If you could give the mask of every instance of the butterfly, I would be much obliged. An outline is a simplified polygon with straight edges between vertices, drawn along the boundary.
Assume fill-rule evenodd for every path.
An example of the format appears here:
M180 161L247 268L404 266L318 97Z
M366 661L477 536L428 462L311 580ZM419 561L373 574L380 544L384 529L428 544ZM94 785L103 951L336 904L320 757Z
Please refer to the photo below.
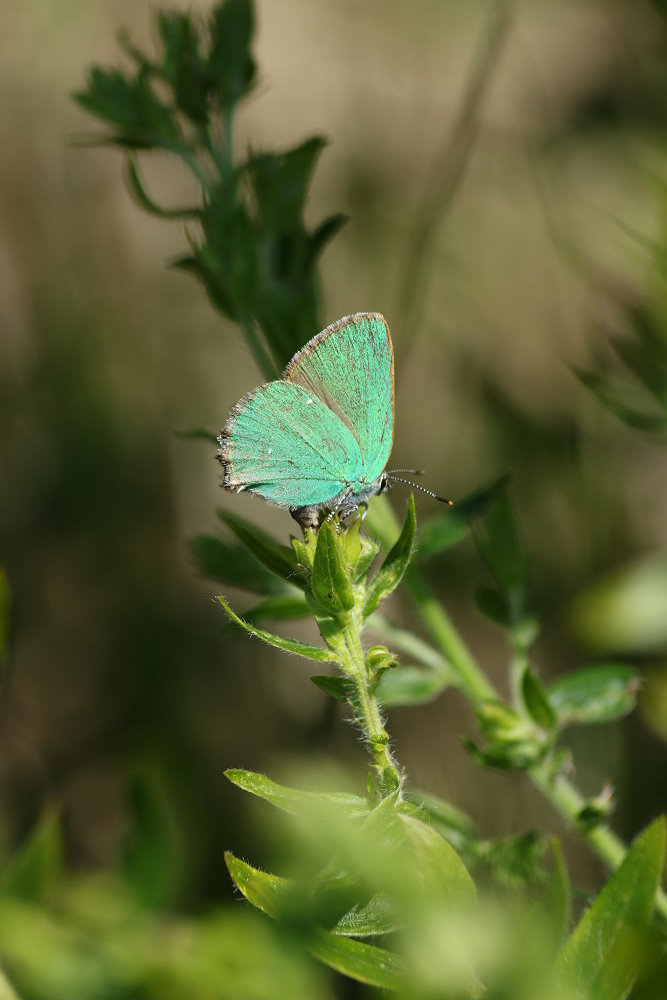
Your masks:
M368 499L387 490L397 477L385 471L394 438L394 357L390 331L381 313L362 312L341 318L311 339L290 361L281 379L266 383L243 397L234 407L218 439L220 446L217 456L224 469L223 488L233 492L249 491L278 506L287 508L302 527L316 528L323 511L344 519L361 507L365 513Z

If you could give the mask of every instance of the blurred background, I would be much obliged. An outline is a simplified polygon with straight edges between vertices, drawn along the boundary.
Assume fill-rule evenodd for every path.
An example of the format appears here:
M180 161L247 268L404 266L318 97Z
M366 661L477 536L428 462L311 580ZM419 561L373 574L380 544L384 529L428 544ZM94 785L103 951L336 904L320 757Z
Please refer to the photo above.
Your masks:
M571 371L606 351L610 336L632 336L627 312L639 304L667 313L657 242L667 260L667 21L658 3L597 0L517 2L506 30L496 29L490 3L258 0L256 52L260 81L237 121L236 147L284 148L320 133L329 138L313 183L307 219L343 211L350 220L320 261L324 322L361 309L382 311L393 333L396 356L396 427L392 466L424 466L426 485L455 499L508 471L531 569L533 606L544 626L534 659L545 681L583 664L620 658L641 665L647 677L638 713L613 726L573 733L578 782L592 795L610 778L617 788L616 828L628 838L665 807L667 787L667 468L665 440L628 428L606 411ZM359 791L366 775L363 753L339 711L310 683L308 666L225 629L214 584L199 577L189 547L193 535L220 530L215 510L223 507L255 520L285 540L295 527L288 515L251 498L223 495L213 445L176 436L185 427L220 428L236 399L263 380L234 328L215 314L197 282L165 265L187 248L183 226L147 217L128 196L119 152L76 145L96 125L71 99L91 64L117 64L119 28L150 49L154 4L132 1L4 4L0 57L0 550L12 593L12 643L0 699L0 837L8 853L52 804L63 811L69 864L90 871L114 863L147 797L167 816L172 884L159 890L169 904L191 910L233 896L221 853L225 847L269 863L258 810L224 780L223 768L241 766L281 776L304 754L347 765ZM473 728L468 707L454 694L421 708L393 710L388 723L413 784L447 797L472 814L485 836L557 826L548 808L521 779L477 771L458 741ZM468 542L429 562L427 572L471 647L502 688L507 655L502 634L476 612L471 596L484 571ZM172 164L155 159L148 168L151 190L169 205L187 200L192 183ZM601 872L584 847L568 843L575 877L586 887L597 884ZM474 135L461 130L462 106L477 76L480 90ZM392 616L418 629L409 606L394 599ZM391 504L402 515L408 494L394 491ZM420 498L418 517L434 514L429 498Z

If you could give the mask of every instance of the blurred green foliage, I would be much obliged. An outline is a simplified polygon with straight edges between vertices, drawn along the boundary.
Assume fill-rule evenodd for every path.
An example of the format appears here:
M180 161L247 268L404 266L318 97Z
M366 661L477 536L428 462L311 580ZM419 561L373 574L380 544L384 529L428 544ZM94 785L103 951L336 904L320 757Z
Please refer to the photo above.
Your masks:
M199 277L216 309L238 324L265 378L278 376L292 355L320 329L316 264L319 254L343 223L343 216L331 216L309 233L303 219L307 189L324 140L316 136L284 153L250 152L245 162L235 157L232 144L234 117L239 103L249 95L255 81L255 64L250 50L255 26L252 0L231 0L215 7L202 31L192 15L163 11L158 14L160 50L153 60L127 41L125 47L134 65L132 71L92 69L87 88L75 94L81 106L112 127L112 132L92 141L117 145L134 153L128 160L129 185L141 207L157 216L199 223L196 233L188 229L191 253L176 260L174 265ZM202 205L184 209L162 208L146 193L135 154L158 150L179 157L200 182ZM168 92L161 98L159 85Z
M7 576L0 576L0 658L5 662L5 839L20 845L4 866L0 898L0 956L21 996L276 996L329 997L343 990L310 956L366 982L393 986L401 968L416 969L409 996L475 995L474 966L492 997L534 997L559 952L564 977L574 965L582 981L562 988L612 996L627 992L630 970L641 973L632 997L661 998L666 971L647 914L660 863L660 827L650 826L571 937L570 896L579 897L554 849L554 872L547 884L546 838L536 831L501 835L507 784L474 809L478 824L451 803L410 788L406 797L419 812L385 810L367 842L358 829L375 807L372 795L351 794L357 817L325 823L300 809L280 851L277 834L262 839L220 780L221 762L265 755L275 744L303 756L331 747L334 700L350 698L344 677L313 676L328 706L305 719L291 705L303 697L285 669L282 695L261 662L260 643L225 635L175 542L182 530L162 411L132 413L110 378L98 326L120 352L126 327L128 362L144 396L151 397L138 345L149 336L135 292L122 299L122 279L105 293L89 267L94 251L114 254L113 224L97 244L84 228L75 265L61 249L95 201L97 189L66 218L53 245L43 219L30 245L30 203L53 180L46 171L24 183L30 195L22 211L35 342L22 372L0 371L3 457L2 539L12 590L10 634ZM488 315L465 314L463 342L435 343L403 427L445 394L438 359L442 354L465 395L471 427L457 444L455 485L513 469L512 499L502 487L421 522L414 552L426 575L461 609L473 588L484 619L460 617L482 653L504 638L511 653L512 708L489 701L480 709L483 743L467 745L480 762L505 769L555 761L558 774L571 768L570 727L620 719L638 696L637 665L644 667L655 732L665 732L658 671L665 649L660 560L647 550L642 504L631 507L634 468L651 477L654 457L618 428L616 416L642 431L664 431L664 237L655 239L629 303L606 287L615 315L611 348L573 366L614 416L614 426L587 425L569 397L553 412L524 372L519 393L493 353L474 346L477 321L497 332ZM154 57L124 38L129 70L93 70L78 100L111 128L99 139L127 152L127 182L140 208L184 225L191 251L174 262L201 280L214 307L241 330L264 376L271 378L321 325L317 257L343 219L336 214L310 229L303 208L322 140L316 136L285 152L237 151L236 107L257 87L252 4L227 0L206 17L159 12ZM229 587L254 594L242 620L283 649L319 651L305 631L289 642L264 626L321 612L345 612L353 585L343 561L315 581L303 571L313 552L290 549L243 518L224 512L229 535L202 534L191 545L200 573ZM543 164L560 167L577 145L595 136L609 162L622 162L628 134L664 130L664 33L643 30L649 3L627 13L628 39L644 55L618 73L611 42L608 66L553 123ZM369 653L378 699L386 706L417 706L460 684L440 649L373 610L377 592L366 608L379 639L409 661L402 665L382 646ZM381 223L391 200L411 208L398 148L378 166L369 121L364 122L363 158L346 180L365 270L387 270L381 294L388 296L396 266L381 251L406 239ZM622 740L626 774L619 774L623 827L636 831L663 803L664 748L649 745L637 725L605 732L600 768L608 768L609 746ZM151 196L146 178L154 152L181 161L196 180L197 196L174 208ZM445 887L469 881L454 850L482 887L482 899L466 913L414 892L414 857ZM231 855L230 868L242 893L280 920L254 919L244 907L221 908L230 890L221 865L226 843L281 871L276 877ZM490 301L516 325L518 356L534 335L520 308L537 295L517 260L517 311ZM441 272L465 283L465 240L476 219L457 181L463 229ZM579 828L593 835L610 813L612 793L607 787L582 802ZM414 524L376 584L385 594L402 572L414 539ZM255 772L236 770L232 781L276 804L276 785ZM401 939L387 886L420 915ZM573 652L561 630L563 605L587 583L570 616L579 647ZM422 285L425 329L462 323L454 296L452 321L427 316L428 285ZM590 662L592 652L603 664L553 679L564 662ZM566 217L558 222L559 252L573 249ZM438 724L438 736L463 728L458 713ZM378 949L353 939L375 922ZM63 826L54 807L35 822L53 796L65 800ZM474 285L485 298L483 261L475 260ZM545 214L558 215L558 204L547 184ZM443 263L434 226L430 265ZM464 175L472 143L453 157ZM418 331L406 328L395 337L412 348ZM529 532L530 574L517 523ZM420 425L424 447L442 434ZM434 736L425 723L421 737L431 756ZM367 541L356 567L378 553ZM354 275L350 270L342 297L347 310ZM446 781L463 765L451 754ZM287 883L287 906L271 906ZM506 182L482 172L482 187ZM282 804L300 796L283 784ZM403 24L401 50L414 41ZM412 173L418 137L410 135ZM336 556L336 537L322 538ZM0 977L0 996L14 994Z

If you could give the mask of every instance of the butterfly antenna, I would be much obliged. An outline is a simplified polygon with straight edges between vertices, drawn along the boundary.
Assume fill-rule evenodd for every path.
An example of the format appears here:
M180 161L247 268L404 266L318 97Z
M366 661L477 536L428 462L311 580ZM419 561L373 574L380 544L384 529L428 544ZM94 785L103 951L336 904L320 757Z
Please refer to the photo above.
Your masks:
M405 484L417 489L427 494L433 498L450 506L454 506L453 501L450 499L445 498L438 495L434 492L420 485L393 475L394 474L386 473L387 479ZM404 470L395 470L399 472Z
M424 469L398 469L396 470L390 470L387 474L388 476L392 476L396 473L404 473L416 475L424 475Z

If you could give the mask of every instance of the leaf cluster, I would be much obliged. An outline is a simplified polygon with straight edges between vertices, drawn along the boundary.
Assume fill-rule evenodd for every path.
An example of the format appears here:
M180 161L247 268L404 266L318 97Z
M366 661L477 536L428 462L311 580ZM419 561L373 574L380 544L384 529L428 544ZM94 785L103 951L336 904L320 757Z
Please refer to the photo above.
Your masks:
M202 21L194 14L162 10L158 15L159 42L155 56L147 55L123 37L122 44L131 66L127 69L92 68L85 88L75 94L76 101L111 130L91 138L91 143L116 145L127 153L127 182L139 206L152 215L186 222L189 251L174 262L174 266L196 276L203 284L212 306L239 327L266 379L277 377L294 353L320 329L316 263L322 251L344 222L343 216L331 216L309 231L303 217L307 190L325 139L315 136L284 152L249 151L244 160L234 156L232 145L234 115L257 81L253 56L254 14L251 0L225 0L214 8L208 19ZM178 158L196 179L201 191L198 203L180 207L160 206L148 193L140 167L140 157L157 152Z
M649 433L664 434L667 430L667 223L667 187L663 186L661 193L663 222L661 235L648 247L652 259L653 285L645 294L643 300L624 304L621 310L623 328L615 331L609 341L610 351L599 350L589 367L574 370L579 379L613 415L633 429Z

